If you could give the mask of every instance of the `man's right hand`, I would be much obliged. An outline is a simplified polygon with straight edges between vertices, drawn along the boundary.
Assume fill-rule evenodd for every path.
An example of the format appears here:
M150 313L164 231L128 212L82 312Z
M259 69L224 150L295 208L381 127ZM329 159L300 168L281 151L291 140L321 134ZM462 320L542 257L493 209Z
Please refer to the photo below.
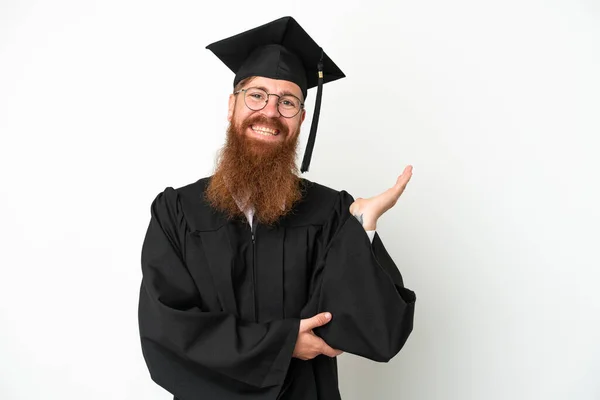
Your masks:
M315 357L322 354L332 357L338 356L344 352L334 349L328 345L325 341L313 333L314 328L325 325L327 323L331 320L331 314L325 312L316 315L311 318L301 320L298 337L293 354L293 357L305 360L313 359Z

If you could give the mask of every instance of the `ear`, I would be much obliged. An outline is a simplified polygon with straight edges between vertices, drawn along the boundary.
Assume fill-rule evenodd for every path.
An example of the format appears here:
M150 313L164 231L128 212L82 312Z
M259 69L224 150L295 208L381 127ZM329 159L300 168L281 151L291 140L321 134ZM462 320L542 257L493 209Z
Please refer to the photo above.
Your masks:
M301 115L301 124L303 123L306 115L306 111L303 107Z
M235 102L236 99L234 94L230 94L228 104L228 111L227 118L228 122L231 122L234 111L236 100Z

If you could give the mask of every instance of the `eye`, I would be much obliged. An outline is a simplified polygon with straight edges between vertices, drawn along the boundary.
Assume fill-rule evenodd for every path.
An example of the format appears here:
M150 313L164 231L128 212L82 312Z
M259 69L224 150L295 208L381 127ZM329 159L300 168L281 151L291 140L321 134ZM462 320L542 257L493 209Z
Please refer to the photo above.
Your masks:
M297 106L297 101L288 97L286 97L281 99L280 104L281 104L285 107L290 108L296 108Z
M247 98L251 99L254 101L266 101L267 94L260 90L248 90L246 94Z

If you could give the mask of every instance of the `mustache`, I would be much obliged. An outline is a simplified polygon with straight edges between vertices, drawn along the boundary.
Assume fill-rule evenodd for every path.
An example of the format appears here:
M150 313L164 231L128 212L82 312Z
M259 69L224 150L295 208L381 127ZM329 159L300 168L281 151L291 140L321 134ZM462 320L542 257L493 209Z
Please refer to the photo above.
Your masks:
M278 118L269 118L261 114L257 114L248 118L242 122L241 127L241 131L243 132L252 125L257 124L263 125L271 128L278 129L279 133L287 136L289 132L289 130L285 124Z

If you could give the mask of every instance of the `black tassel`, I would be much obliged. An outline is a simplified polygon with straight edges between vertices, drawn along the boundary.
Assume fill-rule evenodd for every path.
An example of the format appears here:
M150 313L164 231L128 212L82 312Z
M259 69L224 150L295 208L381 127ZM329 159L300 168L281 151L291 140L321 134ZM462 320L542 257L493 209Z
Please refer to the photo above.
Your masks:
M321 48L321 56L320 60L318 64L318 86L316 99L312 122L309 136L304 156L301 167L301 173L307 172L309 168L315 141L316 137L316 132L320 113L321 101L322 97L323 77L323 51Z

